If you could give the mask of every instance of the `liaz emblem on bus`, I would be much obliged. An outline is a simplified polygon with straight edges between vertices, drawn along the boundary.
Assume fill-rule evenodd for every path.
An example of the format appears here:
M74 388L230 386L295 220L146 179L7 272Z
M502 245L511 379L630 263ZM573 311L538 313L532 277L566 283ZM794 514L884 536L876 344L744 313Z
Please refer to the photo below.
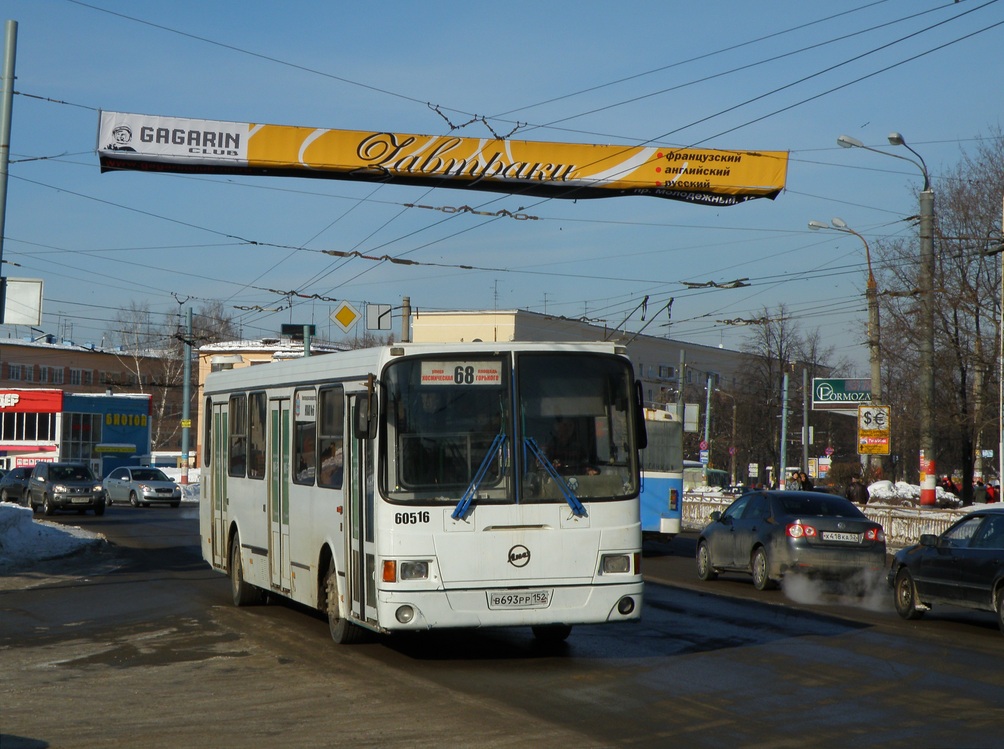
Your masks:
M421 371L421 385L501 385L501 365L498 361L446 362L423 361Z

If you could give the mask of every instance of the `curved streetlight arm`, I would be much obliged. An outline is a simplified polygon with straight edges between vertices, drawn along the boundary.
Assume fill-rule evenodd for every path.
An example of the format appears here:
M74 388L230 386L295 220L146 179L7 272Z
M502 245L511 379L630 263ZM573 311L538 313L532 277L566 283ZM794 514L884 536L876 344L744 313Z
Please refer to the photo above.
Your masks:
M840 135L837 140L838 145L845 148L860 148L887 156L907 161L920 169L924 180L924 191L930 191L930 179L926 164L917 152L908 145L906 143L898 133L892 133L889 137L891 145L903 145L912 153L918 157L919 162L913 159L864 145L861 141L846 135ZM895 141L892 136L899 136Z
M809 228L813 230L818 230L822 229L839 231L845 233L852 234L862 241L866 252L866 259L868 270L868 288L875 288L876 282L873 273L870 255L870 248L867 241L864 236L847 226L843 220L835 217L831 222L832 225L828 225L822 222L811 220L808 223Z

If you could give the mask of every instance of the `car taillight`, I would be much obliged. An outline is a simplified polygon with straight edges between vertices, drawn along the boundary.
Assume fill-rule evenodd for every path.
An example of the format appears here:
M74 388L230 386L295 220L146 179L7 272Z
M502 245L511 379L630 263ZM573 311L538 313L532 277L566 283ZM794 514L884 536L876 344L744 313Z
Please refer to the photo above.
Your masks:
M865 539L871 541L885 541L885 536L883 528L879 527L880 528L873 528L866 531L865 535Z
M800 523L792 523L787 526L786 531L787 535L792 538L813 537L817 536L817 531L813 526Z

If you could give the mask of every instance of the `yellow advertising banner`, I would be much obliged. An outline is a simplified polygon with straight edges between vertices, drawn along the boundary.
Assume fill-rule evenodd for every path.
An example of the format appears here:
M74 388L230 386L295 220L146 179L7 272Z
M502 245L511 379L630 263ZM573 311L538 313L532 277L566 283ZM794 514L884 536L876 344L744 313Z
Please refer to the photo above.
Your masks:
M788 153L781 151L733 151L655 146L592 145L343 130L179 118L102 111L100 117L97 148L102 172L122 170L326 178L477 190L569 199L643 195L717 206L732 205L756 198L775 198L785 186Z

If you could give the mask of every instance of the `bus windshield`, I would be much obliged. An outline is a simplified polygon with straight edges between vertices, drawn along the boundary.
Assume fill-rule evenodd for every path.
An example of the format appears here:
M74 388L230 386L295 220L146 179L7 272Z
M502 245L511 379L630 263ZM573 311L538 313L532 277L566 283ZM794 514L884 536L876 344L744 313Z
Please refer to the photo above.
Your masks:
M526 502L567 502L569 491L579 498L618 498L637 494L635 437L632 422L633 389L629 364L620 357L551 352L520 354L514 368L509 357L445 358L408 358L390 364L385 372L387 453L382 475L390 500L454 503L466 495L474 504Z

